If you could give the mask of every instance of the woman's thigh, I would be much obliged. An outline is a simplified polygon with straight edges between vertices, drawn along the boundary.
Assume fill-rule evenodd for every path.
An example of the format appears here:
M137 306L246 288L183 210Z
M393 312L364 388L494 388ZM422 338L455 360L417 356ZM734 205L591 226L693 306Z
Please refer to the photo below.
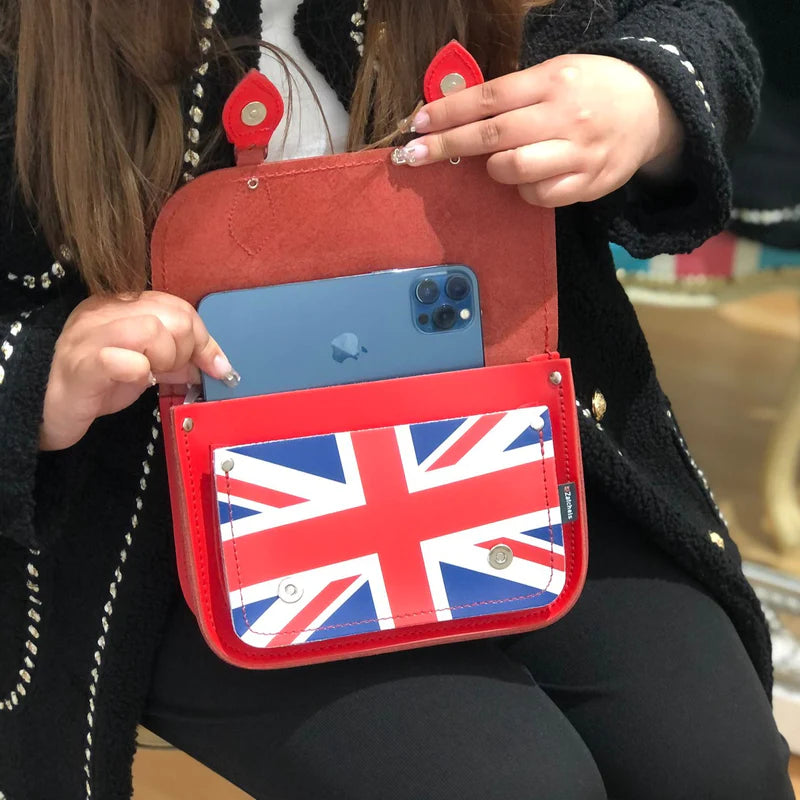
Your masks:
M550 699L536 686L525 668L509 659L495 642L476 642L279 672L255 673L230 668L212 655L198 634L193 620L182 604L175 611L158 663L144 724L260 800L296 800L321 797L331 800L518 800L549 798L564 800L606 800L602 780L585 744Z
M707 593L629 526L609 513L591 515L592 566L584 593L573 610L554 627L518 638L506 649L509 655L527 666L535 679L566 715L593 754L611 800L753 800L789 800L794 797L788 777L788 748L776 729L765 692L729 618Z

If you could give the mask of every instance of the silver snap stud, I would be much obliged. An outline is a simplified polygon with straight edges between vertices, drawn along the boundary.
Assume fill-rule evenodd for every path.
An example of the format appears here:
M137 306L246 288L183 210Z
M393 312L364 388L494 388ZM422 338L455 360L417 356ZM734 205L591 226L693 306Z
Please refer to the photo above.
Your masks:
M465 77L459 73L454 72L447 75L443 78L440 84L440 88L443 94L446 96L453 94L466 88L467 84Z
M282 581L278 589L278 595L281 600L287 603L296 603L303 597L303 589L290 579L287 579Z
M234 460L229 458L222 462L221 467L222 471L227 474L231 472L234 467Z
M182 426L184 431L188 433L192 431L194 426L193 418L187 418L183 422Z
M254 190L258 188L259 184L259 179L256 177L252 177L247 181L247 185L250 190Z
M560 385L562 382L562 374L557 371L552 372L549 377L551 383L556 386Z
M267 118L267 108L262 102L254 101L247 104L242 110L241 115L241 119L244 124L250 127L254 127L261 124Z
M537 432L541 432L545 426L545 420L541 417L536 417L531 424L532 429Z
M451 165L456 166L460 165L461 161L461 157L459 155L458 157L450 158L450 161Z
M504 570L510 566L514 558L512 549L506 545L497 545L489 551L488 560L491 567L498 570Z

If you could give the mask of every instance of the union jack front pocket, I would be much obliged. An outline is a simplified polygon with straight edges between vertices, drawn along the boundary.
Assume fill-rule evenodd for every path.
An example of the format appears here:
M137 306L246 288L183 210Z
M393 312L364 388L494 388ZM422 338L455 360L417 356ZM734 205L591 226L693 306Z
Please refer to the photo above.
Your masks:
M210 645L225 660L244 667L269 668L313 663L444 642L525 631L552 623L570 608L581 590L586 568L585 514L570 362L552 356L521 364L219 402L176 405L169 409L168 440L179 468L172 483L173 503L181 518L179 558L183 585Z

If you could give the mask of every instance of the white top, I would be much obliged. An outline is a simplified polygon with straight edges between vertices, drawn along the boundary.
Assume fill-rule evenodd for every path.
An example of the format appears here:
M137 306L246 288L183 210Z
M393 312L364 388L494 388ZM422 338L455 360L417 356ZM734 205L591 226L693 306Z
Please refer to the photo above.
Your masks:
M275 161L316 156L330 153L324 122L326 119L330 129L335 152L345 151L350 118L332 88L307 57L294 33L294 16L299 5L298 0L262 0L262 37L264 41L285 51L295 60L315 90L322 106L322 114L305 79L292 65L287 64L291 75L292 97L292 111L287 135L287 119L283 120L272 137L267 161ZM276 85L284 98L288 112L289 89L286 72L274 54L263 50L259 70Z

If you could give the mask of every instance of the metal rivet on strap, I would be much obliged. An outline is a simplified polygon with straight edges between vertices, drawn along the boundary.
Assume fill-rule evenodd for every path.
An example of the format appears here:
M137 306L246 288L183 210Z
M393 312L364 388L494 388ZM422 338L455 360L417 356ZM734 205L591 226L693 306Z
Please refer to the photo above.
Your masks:
M188 433L192 431L194 426L193 418L187 418L183 422L182 426L184 431Z
M254 101L247 104L242 110L241 115L241 119L244 124L250 127L254 127L261 124L267 118L267 108L262 102Z
M498 570L504 570L510 566L514 557L513 552L509 546L500 544L493 547L489 552L488 559L490 566Z
M540 432L545 428L545 420L541 417L537 417L532 421L531 426L535 432Z
M455 72L447 75L443 78L440 84L440 89L445 96L455 93L464 89L468 86L465 77L459 73Z
M303 597L303 590L293 579L287 579L282 581L278 589L278 597L283 601L289 603L296 603Z
M222 471L227 474L231 472L234 467L234 463L233 459L229 458L222 462L221 467Z
M562 374L557 371L552 372L549 377L551 383L557 386L562 383Z

